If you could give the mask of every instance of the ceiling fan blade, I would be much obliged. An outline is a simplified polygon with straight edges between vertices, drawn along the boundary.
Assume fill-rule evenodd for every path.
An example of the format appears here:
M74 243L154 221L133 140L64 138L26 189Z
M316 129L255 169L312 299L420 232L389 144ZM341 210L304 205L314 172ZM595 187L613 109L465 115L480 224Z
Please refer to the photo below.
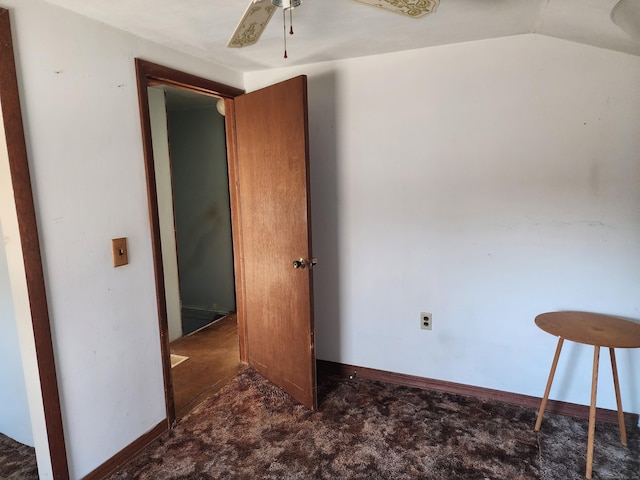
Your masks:
M431 13L435 12L441 0L356 0L356 1L384 9L414 18L418 18Z
M240 48L256 44L276 9L270 0L252 0L246 10L235 30L227 45L229 47L236 48Z

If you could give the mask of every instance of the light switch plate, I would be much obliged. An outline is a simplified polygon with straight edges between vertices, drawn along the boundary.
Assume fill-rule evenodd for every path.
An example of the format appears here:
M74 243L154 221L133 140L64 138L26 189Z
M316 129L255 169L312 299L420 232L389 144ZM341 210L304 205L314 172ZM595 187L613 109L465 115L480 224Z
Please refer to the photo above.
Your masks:
M127 239L124 237L122 238L112 239L113 266L116 267L126 265L128 264Z

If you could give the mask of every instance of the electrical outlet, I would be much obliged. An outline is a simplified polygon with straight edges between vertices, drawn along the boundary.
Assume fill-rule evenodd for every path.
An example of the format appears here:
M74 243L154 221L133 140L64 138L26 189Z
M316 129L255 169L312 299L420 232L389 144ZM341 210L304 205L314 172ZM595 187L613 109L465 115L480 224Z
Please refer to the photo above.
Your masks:
M428 330L432 330L432 314L430 313L425 312L421 312L420 317L420 325L421 329Z

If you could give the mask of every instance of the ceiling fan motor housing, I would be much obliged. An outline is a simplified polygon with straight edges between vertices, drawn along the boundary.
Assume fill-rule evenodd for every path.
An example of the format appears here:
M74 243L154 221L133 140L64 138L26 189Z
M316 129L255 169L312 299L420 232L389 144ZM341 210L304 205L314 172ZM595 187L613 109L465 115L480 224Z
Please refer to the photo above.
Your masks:
M302 4L302 0L271 0L272 4L277 7L281 8L286 9L294 8L299 6Z

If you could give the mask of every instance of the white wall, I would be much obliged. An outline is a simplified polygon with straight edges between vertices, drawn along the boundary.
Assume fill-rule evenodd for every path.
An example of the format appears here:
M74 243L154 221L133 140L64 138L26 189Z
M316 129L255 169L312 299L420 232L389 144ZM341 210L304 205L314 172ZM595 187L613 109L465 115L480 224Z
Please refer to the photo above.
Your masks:
M165 93L162 87L148 87L148 96L156 182L159 223L161 242L166 303L169 340L172 341L183 336L179 283L175 228L171 171L171 164Z
M30 446L34 446L28 407L28 403L20 350L20 345L11 291L9 274L4 244L4 236L1 223L0 226L0 238L3 242L0 246L0 407L0 433Z
M41 240L67 446L72 479L84 476L165 418L165 408L145 178L134 64L134 57L140 57L232 85L242 85L240 74L174 52L36 0L8 0L1 4L11 9L26 134ZM111 266L110 239L128 236L130 265L116 269Z
M538 312L574 309L640 318L640 58L536 35L526 35L306 66L245 74L245 88L249 91L303 73L309 76L309 112L314 253L320 265L314 270L317 354L322 359L537 396L542 395L557 339L537 329L533 321ZM565 401L589 404L592 347L566 344L551 396ZM640 413L640 351L618 351L623 403L626 411ZM603 355L598 406L616 409L608 356ZM419 312L433 312L433 331L419 330Z

